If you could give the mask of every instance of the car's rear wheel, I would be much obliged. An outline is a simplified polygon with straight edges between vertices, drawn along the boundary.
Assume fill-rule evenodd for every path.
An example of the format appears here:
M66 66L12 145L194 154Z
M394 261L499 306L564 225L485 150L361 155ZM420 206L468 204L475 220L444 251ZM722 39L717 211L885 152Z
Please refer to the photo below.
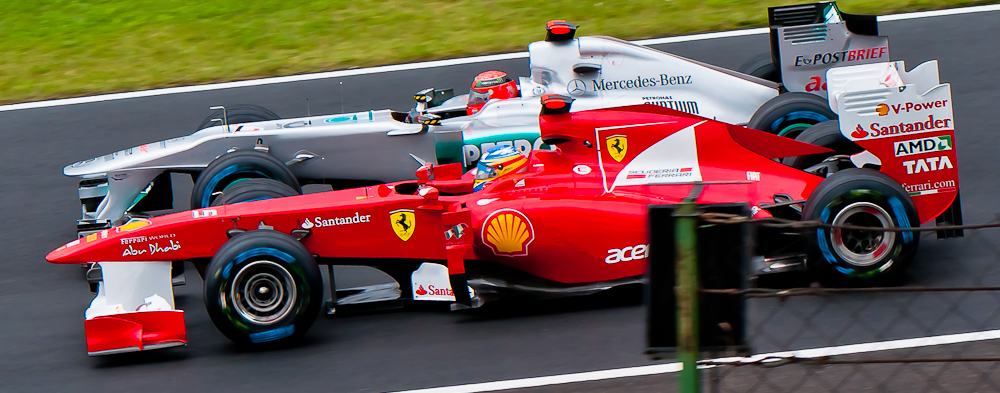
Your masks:
M814 94L798 92L789 92L777 96L762 104L748 122L747 127L790 138L794 138L811 126L830 120L837 119L837 115L829 107L827 100Z
M779 73L772 60L770 52L757 55L742 64L736 71L774 82L779 83L781 82Z
M280 116L268 109L261 106L249 104L236 104L238 105L226 106L225 112L221 109L216 110L204 119L196 130L201 130L206 128L224 124L214 119L228 120L228 124L246 123L275 120L280 119Z
M782 160L782 164L799 169L805 169L820 163L832 155L851 155L862 152L864 149L844 136L841 132L838 120L831 120L825 122L819 123L808 128L795 137L795 140L827 148L833 150L833 153L827 154L818 154L802 156L788 157Z
M210 261L206 271L204 296L208 312L215 326L231 340L239 344L253 345L289 340L303 335L314 322L320 311L323 293L322 279L318 267L309 250L289 235L267 229L251 231L235 236L224 244Z
M235 183L249 179L258 178L264 178L276 180L287 185L297 192L301 194L301 187L297 179L284 163L266 153L249 150L224 154L211 162L205 170L198 177L194 184L191 197L191 209L197 209L212 206L215 199L217 199L227 187Z
M905 232L827 228L817 228L806 232L809 248L809 266L823 282L833 286L852 285L876 285L894 283L913 260L919 244L919 232ZM825 224L859 226L881 228L916 228L920 225L915 206L903 188L890 177L876 170L852 168L837 172L828 177L815 189L806 202L802 214L804 220L817 220Z
M211 206L216 206L261 200L301 195L301 192L281 182L272 179L262 178L254 178L232 183L224 189L221 194L213 200Z

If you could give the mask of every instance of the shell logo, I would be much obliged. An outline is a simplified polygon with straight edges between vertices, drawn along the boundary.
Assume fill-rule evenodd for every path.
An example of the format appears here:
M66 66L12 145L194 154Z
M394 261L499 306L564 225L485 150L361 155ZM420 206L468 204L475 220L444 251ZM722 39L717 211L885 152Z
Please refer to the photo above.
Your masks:
M481 237L484 243L491 248L495 255L502 256L528 256L528 246L534 239L534 231L530 220L521 212L511 209L499 209L490 214L484 222Z
M126 232L138 229L152 224L150 220L138 218L132 218L129 222L122 226L115 228L118 233L122 232Z

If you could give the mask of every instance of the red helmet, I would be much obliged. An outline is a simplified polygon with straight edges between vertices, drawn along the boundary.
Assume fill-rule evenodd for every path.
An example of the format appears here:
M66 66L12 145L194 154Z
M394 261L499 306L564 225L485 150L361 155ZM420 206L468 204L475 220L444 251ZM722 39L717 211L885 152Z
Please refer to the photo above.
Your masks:
M469 98L467 106L467 114L471 115L480 111L487 101L494 99L506 99L521 96L516 82L501 71L487 71L476 76L470 90Z

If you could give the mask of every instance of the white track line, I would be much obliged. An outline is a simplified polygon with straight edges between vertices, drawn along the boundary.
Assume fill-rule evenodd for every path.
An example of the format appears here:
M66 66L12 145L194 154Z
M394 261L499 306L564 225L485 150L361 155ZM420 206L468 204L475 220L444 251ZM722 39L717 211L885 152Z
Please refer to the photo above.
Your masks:
M54 100L31 102L0 106L0 112L26 109L30 109L154 96L276 84L361 75L430 68L524 58L528 56L527 52L511 53L393 65L335 71L231 82L158 89ZM750 29L641 40L633 42L640 45L651 45L684 42L761 34L767 33L767 27ZM994 11L1000 11L1000 4L981 6L880 16L877 19L882 22Z
M424 389L401 391L395 393L460 393L485 392L602 380L672 373L680 371L682 367L680 363L661 364L548 376L469 384ZM750 362L766 357L788 357L792 356L807 357L834 356L950 344L1000 339L1000 329L977 332L945 335L867 343L762 354L747 358L745 361ZM720 358L713 361L736 362L743 358Z

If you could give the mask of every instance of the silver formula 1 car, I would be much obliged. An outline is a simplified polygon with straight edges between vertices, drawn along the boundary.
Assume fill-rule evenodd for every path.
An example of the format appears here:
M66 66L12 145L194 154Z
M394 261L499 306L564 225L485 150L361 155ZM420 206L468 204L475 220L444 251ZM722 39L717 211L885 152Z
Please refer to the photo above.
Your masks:
M810 125L837 117L822 96L807 93L808 87L789 80L799 74L789 71L780 73L790 92L785 93L780 84L609 37L575 37L576 25L554 20L547 25L546 40L529 44L530 77L518 78L520 97L488 101L477 114L467 116L468 95L455 96L452 90L427 89L413 96L418 103L409 113L386 110L285 119L263 108L247 105L215 109L195 134L135 147L65 166L64 175L80 178L79 195L83 206L77 232L84 235L126 222L131 217L173 207L170 173L188 173L195 179L190 209L206 207L227 187L243 179L263 177L278 180L300 192L302 184L323 183L338 188L409 179L415 167L425 162L475 164L483 150L498 144L510 144L523 151L549 147L540 142L538 124L539 96L546 93L568 94L576 99L573 111L637 104L658 105L792 137ZM860 50L859 41L831 2L788 11L799 18L786 17L782 23L800 30L823 30L828 36L848 37L847 43L839 39L820 39L818 34L780 48L779 64L794 68L800 63L812 73L839 63L816 53L841 53L839 62L888 60L842 54ZM785 36L793 35L790 27L777 29ZM772 9L772 26L780 13ZM379 162L367 159L377 153Z

